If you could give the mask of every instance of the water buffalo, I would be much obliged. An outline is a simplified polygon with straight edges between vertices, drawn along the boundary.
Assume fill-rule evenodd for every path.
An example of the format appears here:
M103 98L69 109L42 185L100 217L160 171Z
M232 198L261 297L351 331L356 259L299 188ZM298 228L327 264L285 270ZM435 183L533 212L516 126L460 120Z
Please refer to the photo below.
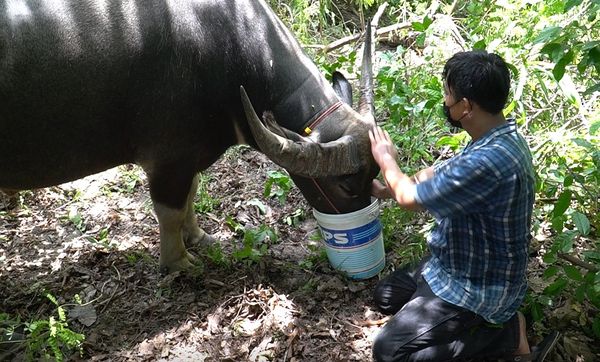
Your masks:
M8 0L0 3L0 188L14 190L45 187L73 180L126 163L137 163L147 172L151 196L160 226L160 268L167 271L189 268L193 257L186 249L184 242L207 242L212 238L198 227L192 204L197 189L197 173L209 167L230 146L244 142L263 151L270 159L287 169L309 203L319 211L332 213L353 211L370 204L370 183L378 171L370 153L367 131L372 125L372 116L359 114L342 102L302 50L293 36L263 0ZM255 114L265 115L266 127Z

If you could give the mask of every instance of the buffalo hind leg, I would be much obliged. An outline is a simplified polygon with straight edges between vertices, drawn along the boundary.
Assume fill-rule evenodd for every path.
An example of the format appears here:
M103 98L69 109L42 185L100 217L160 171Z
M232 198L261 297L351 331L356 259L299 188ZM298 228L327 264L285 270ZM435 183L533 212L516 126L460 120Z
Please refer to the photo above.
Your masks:
M194 205L194 201L197 191L199 179L199 173L193 179L187 199L185 217L183 228L183 236L186 247L201 246L206 246L215 243L216 239L207 233L198 226Z

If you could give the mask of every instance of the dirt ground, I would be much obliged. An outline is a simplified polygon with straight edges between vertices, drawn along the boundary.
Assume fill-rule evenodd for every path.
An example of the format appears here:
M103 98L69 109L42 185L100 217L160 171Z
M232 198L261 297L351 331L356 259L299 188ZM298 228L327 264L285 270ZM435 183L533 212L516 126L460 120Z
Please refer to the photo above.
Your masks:
M0 212L0 311L25 321L44 319L56 314L56 306L45 297L46 292L54 296L67 312L69 328L85 335L82 353L66 353L66 360L124 361L370 361L373 336L380 327L377 323L383 316L374 310L371 295L378 278L353 282L333 270L315 248L316 223L309 206L295 187L284 202L262 196L268 171L280 169L262 155L248 148L237 148L229 152L207 171L205 189L216 202L208 212L197 213L199 225L220 239L224 263L204 250L194 250L203 264L203 272L161 276L158 270L159 234L143 172L135 166L122 166L69 184L21 193L19 206ZM231 254L242 246L242 237L233 227L236 223L246 228L268 225L278 233L277 241L269 243L267 252L255 262L236 262ZM551 357L555 361L598 361L590 350L592 342L580 333L567 333ZM20 343L0 346L0 360L24 360L26 344ZM393 269L398 260L390 254L383 275Z

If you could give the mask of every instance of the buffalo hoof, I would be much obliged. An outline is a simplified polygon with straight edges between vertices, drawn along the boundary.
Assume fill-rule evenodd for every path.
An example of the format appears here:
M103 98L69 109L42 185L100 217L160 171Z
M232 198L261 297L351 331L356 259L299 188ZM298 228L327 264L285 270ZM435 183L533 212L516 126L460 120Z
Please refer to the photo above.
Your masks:
M178 260L167 262L160 260L160 273L164 275L179 271L187 271L192 270L196 267L194 263L198 259L190 253L186 251L183 257Z
M216 243L218 240L198 227L196 232L190 233L186 233L184 237L184 242L187 248L197 247L204 247L212 245Z

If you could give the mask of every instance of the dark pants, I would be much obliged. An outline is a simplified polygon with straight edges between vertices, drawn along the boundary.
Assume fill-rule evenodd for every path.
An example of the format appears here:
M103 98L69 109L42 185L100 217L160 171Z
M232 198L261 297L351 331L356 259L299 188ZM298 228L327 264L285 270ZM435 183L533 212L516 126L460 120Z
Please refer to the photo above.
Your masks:
M424 260L416 267L397 270L378 283L374 297L377 307L385 313L394 315L379 332L375 339L373 347L373 356L376 361L446 361L472 358L478 361L483 358L500 357L511 354L519 347L519 322L516 314L508 321L502 325L493 325L487 322L480 316L472 312L444 301L433 293L420 273L426 261Z

